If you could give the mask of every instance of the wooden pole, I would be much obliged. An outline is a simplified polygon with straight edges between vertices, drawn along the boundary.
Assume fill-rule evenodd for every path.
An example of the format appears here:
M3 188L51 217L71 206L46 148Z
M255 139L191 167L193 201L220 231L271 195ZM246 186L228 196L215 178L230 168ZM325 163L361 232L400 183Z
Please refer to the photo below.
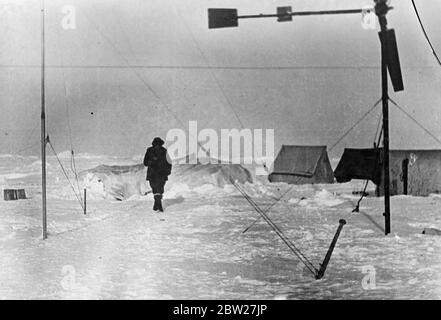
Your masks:
M41 149L42 171L42 233L43 239L47 239L47 211L46 188L46 127L45 104L45 23L44 0L42 0L41 7Z
M86 188L84 188L84 215L86 215L87 209L86 210L87 206L87 199L86 201L87 196L86 192Z
M387 40L387 21L386 16L389 9L388 8L386 1L378 1L375 8L379 21L381 29L380 33L381 47L381 67L382 89L382 102L383 124L383 169L384 203L385 231L385 235L387 235L391 232L390 219L390 183L389 160L389 112L388 103L389 99L388 94L388 77L387 54L388 56L387 47L388 49Z
M390 219L390 183L389 160L389 119L388 96L388 87L387 70L387 66L385 62L386 52L386 36L383 37L382 52L382 84L383 98L382 96L383 104L382 102L383 108L383 130L384 134L383 141L383 147L384 151L383 158L384 182L384 200L385 214L384 212L385 220L385 235L387 235L391 232Z

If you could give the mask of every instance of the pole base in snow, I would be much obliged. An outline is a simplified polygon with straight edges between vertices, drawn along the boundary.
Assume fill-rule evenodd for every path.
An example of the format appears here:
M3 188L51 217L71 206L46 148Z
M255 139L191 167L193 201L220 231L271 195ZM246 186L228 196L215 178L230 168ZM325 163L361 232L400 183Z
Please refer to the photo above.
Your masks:
M336 244L342 229L346 222L343 218L339 220L339 225L332 241L324 260L322 264L321 265L320 269L317 273L315 279L319 280L320 279L324 276L326 269L331 257Z

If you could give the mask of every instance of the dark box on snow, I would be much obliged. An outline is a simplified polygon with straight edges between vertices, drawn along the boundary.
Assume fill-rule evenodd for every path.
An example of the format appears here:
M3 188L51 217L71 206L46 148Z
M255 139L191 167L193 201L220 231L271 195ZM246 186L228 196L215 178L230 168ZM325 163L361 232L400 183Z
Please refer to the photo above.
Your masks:
M13 200L26 199L25 189L4 189L4 200L7 201Z

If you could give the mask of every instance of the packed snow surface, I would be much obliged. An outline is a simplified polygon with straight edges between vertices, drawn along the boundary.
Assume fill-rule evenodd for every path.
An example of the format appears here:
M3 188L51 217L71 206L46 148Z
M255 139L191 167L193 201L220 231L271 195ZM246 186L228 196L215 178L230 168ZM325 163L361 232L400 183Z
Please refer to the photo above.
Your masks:
M2 188L24 188L29 199L16 201L0 201L0 299L145 299L408 299L441 299L441 236L421 234L425 228L441 229L441 198L438 194L427 197L396 196L392 198L392 234L384 236L383 198L373 197L373 185L368 188L370 195L361 202L359 213L351 213L359 197L352 193L363 189L363 181L328 185L301 185L269 184L263 176L254 176L252 168L248 168L253 177L250 182L245 171L239 170L245 179L239 183L264 211L283 195L282 199L269 210L268 215L317 268L325 255L341 218L347 221L334 252L324 278L318 282L261 218L247 233L242 232L259 217L250 205L225 178L236 169L190 171L171 177L166 188L164 221L151 210L152 198L145 180L145 169L140 166L126 177L106 171L105 177L112 177L111 186L127 183L120 202L100 185L96 167L102 166L128 166L135 169L140 160L88 155L77 155L78 184L72 171L69 153L62 153L60 158L69 175L69 184L53 156L48 159L48 240L41 240L41 193L39 172L41 164L38 158L9 155L0 156L0 184ZM86 187L88 192L87 215L82 214L80 193ZM138 180L140 191L135 188Z

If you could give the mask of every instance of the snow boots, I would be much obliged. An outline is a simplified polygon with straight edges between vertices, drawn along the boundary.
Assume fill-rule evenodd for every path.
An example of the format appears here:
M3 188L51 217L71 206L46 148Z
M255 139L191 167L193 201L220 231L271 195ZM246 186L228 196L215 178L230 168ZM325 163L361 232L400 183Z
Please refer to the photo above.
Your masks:
M154 194L154 203L153 210L156 211L163 212L162 201L162 194Z

